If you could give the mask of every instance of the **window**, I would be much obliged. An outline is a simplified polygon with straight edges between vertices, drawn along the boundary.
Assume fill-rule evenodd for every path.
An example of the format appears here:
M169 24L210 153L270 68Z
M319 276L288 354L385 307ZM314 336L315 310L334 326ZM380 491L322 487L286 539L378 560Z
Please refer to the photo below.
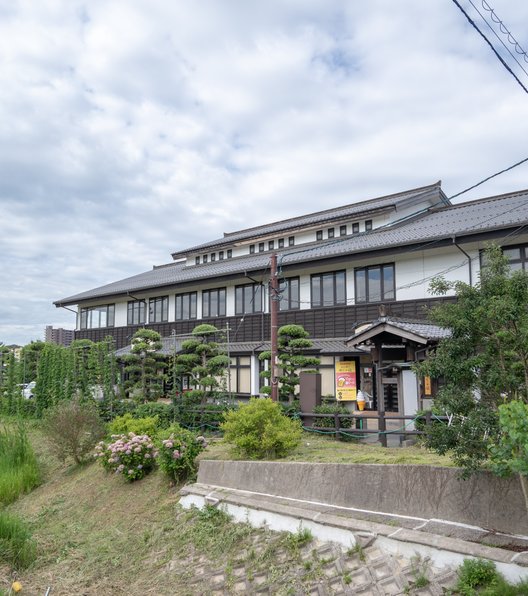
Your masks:
M329 306L333 305L346 304L346 280L345 271L333 272L315 275L311 276L311 303L312 307Z
M166 322L168 319L168 296L161 297L151 298L149 301L149 323L155 323Z
M318 230L316 233L316 240L319 241L323 239L323 234L322 230Z
M249 284L241 286L236 286L235 291L235 315L259 312L262 312L263 308L263 286L260 284Z
M507 247L503 247L503 253L507 258L509 262L509 266L512 271L517 270L528 270L528 247L526 244L525 246Z
M347 232L347 226L345 225L341 225L340 228L340 236L346 236Z
M204 264L208 262L208 255L203 255L202 261Z
M175 320L185 320L196 319L197 315L197 292L190 292L192 293L187 293L176 295L175 300L176 305L176 309Z
M224 251L219 251L219 260L223 260L224 258Z
M300 308L299 287L299 277L289 278L281 280L279 284L280 299L279 308L281 311L285 310L298 309Z
M127 325L141 325L145 324L146 308L146 302L143 300L137 300L133 301L129 301L127 305Z
M511 271L522 270L528 271L528 245L517 245L519 246L505 247L502 248L503 255L508 259L509 267ZM481 268L486 267L487 263L486 255L484 251L480 251L480 264Z
M107 327L114 327L115 309L115 304L109 304L95 307L81 308L80 313L80 329L87 329Z
M374 302L378 302L384 300L395 300L395 285L394 264L389 264L377 266L367 267L355 270L355 303Z
M372 222L372 220L366 220L365 223L365 231L372 231L373 227Z
M264 242L260 242L262 243L259 243L258 248L259 252L264 252L265 248L265 246Z
M212 253L211 256L211 262L217 261L216 260L216 253Z
M335 229L333 228L329 228L327 232L327 235L329 239L334 238L335 234Z
M195 258L195 265L199 265L200 263L200 257L198 256L196 257Z
M227 257L228 259L232 258L232 249L228 249L227 252Z
M226 288L221 288L219 289L202 291L202 318L225 316L226 312Z
M282 238L278 240L278 248L284 248L284 239Z
M294 236L290 236L289 238L288 236L288 246L294 246L295 242L295 238Z
M250 254L254 254L255 252L255 244L251 244L249 247L249 252Z
M274 241L272 240L268 242L268 250L273 250L274 248Z
M359 232L359 223L353 223L352 226L352 233L354 234L358 234Z

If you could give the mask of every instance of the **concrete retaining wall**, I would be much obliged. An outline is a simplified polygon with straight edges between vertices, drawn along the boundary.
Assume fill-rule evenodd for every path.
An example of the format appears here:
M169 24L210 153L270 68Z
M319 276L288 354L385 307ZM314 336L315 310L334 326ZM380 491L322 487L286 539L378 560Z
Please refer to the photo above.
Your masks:
M337 464L286 462L204 461L200 462L198 478L199 483L339 506L428 519L439 519L472 525L501 532L528 535L528 519L521 487L518 478L502 479L487 473L481 473L465 481L457 479L457 469L437 467L405 465Z

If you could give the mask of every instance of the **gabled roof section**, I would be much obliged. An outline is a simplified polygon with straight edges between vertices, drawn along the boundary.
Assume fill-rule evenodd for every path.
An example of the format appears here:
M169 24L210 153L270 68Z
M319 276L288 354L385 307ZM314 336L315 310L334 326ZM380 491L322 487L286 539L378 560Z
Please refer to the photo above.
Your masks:
M280 265L284 268L294 265L348 255L352 256L408 246L416 247L423 243L424 250L438 241L454 241L463 243L465 238L492 231L509 230L528 226L528 189L517 192L441 208L421 215L417 218L357 235L330 240L311 245L305 244L278 251ZM185 262L174 262L137 275L53 302L57 306L66 306L89 300L98 300L182 284L198 283L207 280L216 282L227 276L243 275L247 273L256 274L269 268L270 253L260 253L199 265L187 266Z
M172 253L173 259L177 259L194 253L221 247L230 246L237 242L254 238L264 237L273 234L291 233L296 230L317 225L328 225L330 222L347 218L358 218L368 217L376 213L398 208L407 204L411 204L415 201L430 198L436 203L447 205L451 204L441 189L439 181L435 184L381 197L288 219L224 234L223 238L211 241Z
M431 342L436 342L444 338L449 337L450 333L448 329L422 321L418 321L408 320L390 317L380 317L369 325L359 327L359 331L347 339L345 343L350 347L356 347L365 342L374 338L382 333L389 333L405 339L413 341L420 344L425 345Z

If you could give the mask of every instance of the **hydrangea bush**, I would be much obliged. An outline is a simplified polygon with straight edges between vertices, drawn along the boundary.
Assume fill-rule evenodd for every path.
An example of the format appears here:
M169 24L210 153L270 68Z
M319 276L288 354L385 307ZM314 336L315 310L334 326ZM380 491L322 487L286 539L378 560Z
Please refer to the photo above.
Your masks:
M137 435L131 432L126 435L111 435L112 442L107 443L102 441L96 445L95 452L95 458L99 460L105 469L124 476L129 482L141 479L153 469L155 465L158 452L151 438L147 435Z
M197 470L197 466L196 457L207 447L207 442L203 436L196 436L192 432L181 427L177 424L174 424L161 435L159 448L158 463L162 471L170 477L173 481L178 482L194 476Z

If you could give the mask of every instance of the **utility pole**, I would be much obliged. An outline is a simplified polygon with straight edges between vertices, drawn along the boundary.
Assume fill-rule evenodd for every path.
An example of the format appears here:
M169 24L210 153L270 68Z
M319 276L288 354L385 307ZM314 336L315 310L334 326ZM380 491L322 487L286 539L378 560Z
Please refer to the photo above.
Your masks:
M271 396L273 401L278 401L278 320L279 298L279 290L277 268L277 255L275 252L271 257L271 270L270 293L271 336L271 383L272 391Z

